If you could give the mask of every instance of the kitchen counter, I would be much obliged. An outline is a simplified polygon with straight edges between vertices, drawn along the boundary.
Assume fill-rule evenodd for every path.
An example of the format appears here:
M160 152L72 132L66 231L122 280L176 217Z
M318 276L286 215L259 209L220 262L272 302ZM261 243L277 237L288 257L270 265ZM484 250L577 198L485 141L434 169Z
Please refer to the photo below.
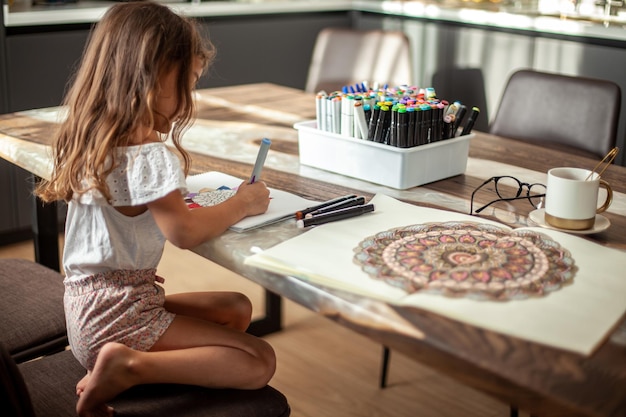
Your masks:
M271 0L267 1L249 0L242 1L165 2L182 14L195 17L211 17L249 15L297 13L346 11L366 12L401 17L450 22L469 25L565 36L601 39L626 42L626 15L620 14L616 16L606 17L597 15L584 17L572 14L541 14L536 11L528 9L486 6L487 8L455 6L459 3L409 1L337 0L312 1L308 0ZM12 6L4 6L4 24L6 28L15 27L50 25L81 24L97 22L105 12L115 2L101 1L81 1L74 3L43 6L29 6L17 0Z
M283 0L253 1L208 1L200 2L178 1L163 1L175 10L185 15L195 17L211 17L285 13L297 13L335 11L344 11L352 9L352 1L343 1L323 0L319 1L299 0ZM116 3L111 1L80 1L76 3L58 4L31 6L16 3L12 8L5 5L4 22L5 27L45 25L59 24L93 23L98 21L110 6Z

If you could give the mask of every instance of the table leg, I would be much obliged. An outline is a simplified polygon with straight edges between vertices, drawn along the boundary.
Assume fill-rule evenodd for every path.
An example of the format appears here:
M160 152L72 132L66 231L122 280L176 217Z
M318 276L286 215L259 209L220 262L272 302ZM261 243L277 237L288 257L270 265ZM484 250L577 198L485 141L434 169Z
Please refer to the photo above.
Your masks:
M60 272L59 249L59 233L57 211L57 202L45 203L35 196L34 199L32 227L36 262ZM36 184L39 178L33 176L33 184Z
M282 319L282 300L280 296L266 289L265 290L265 316L252 322L248 329L248 333L252 334L259 337L275 332L280 331L282 328L281 317Z
M387 346L383 346L383 351L381 367L380 380L379 387L382 388L386 388L387 384L387 379L389 363L390 355L390 350Z

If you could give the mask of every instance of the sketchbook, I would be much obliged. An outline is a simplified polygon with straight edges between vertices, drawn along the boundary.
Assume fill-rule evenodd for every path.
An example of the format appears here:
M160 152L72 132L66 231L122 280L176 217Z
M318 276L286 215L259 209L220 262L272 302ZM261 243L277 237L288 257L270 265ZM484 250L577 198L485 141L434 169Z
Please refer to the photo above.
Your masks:
M380 194L371 199L376 208L374 213L319 226L246 259L246 264L266 270L395 304L419 307L459 321L535 342L587 355L600 344L626 311L626 280L623 273L626 268L626 255L623 251L605 247L575 235L538 227L512 229L505 225L470 215L411 205ZM510 278L525 267L530 278L527 282L518 282ZM484 252L469 253L462 251L462 244L472 241L471 247L484 247ZM430 288L423 286L422 277L430 277ZM466 266L449 270L446 276L446 265ZM476 288L483 289L476 294L462 293ZM488 282L495 282L492 294ZM547 277L543 283L533 280Z
M243 232L278 222L294 216L296 212L303 209L320 203L312 201L287 192L270 188L270 203L267 211L263 214L247 217L229 228L236 232ZM235 190L244 180L219 172L212 171L196 175L188 176L186 180L188 191L200 205L214 205L234 195Z

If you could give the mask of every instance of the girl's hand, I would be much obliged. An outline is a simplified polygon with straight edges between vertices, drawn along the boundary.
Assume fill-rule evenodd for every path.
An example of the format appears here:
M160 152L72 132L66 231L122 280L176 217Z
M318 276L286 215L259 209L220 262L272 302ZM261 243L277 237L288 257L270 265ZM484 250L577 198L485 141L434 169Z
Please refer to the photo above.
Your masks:
M270 201L270 193L265 183L261 181L257 181L251 184L245 181L240 184L237 190L237 193L231 198L236 198L241 199L241 202L245 208L246 216L261 214L267 211Z
M189 209L185 203L179 190L173 191L166 196L147 204L153 217L164 235L171 243L180 248L186 249L194 247L209 239L219 236L231 226L246 217L266 212L270 203L269 192L264 182L259 181L252 184L242 183L234 196L219 204L212 206Z

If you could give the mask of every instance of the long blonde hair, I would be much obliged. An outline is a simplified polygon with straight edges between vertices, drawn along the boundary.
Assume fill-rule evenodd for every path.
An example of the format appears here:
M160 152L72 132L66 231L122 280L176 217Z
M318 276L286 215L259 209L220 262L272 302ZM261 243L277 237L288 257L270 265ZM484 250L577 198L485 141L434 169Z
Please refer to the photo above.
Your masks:
M128 146L141 128L154 127L156 97L158 93L160 75L178 65L178 116L172 123L171 140L182 156L186 175L190 165L190 157L180 144L181 136L194 120L195 110L192 94L192 64L198 57L206 69L213 60L214 48L192 20L178 15L165 6L148 1L115 4L108 10L91 34L73 83L64 100L67 115L57 134L53 150L54 164L51 179L42 181L35 192L43 201L68 200L75 196L96 188L108 201L110 195L105 179L115 166L115 147Z

